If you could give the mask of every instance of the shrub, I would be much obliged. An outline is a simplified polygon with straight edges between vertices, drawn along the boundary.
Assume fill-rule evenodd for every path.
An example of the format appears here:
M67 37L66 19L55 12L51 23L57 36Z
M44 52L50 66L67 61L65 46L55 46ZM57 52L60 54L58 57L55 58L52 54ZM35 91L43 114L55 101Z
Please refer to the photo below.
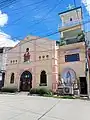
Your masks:
M45 94L49 94L48 93L47 89L41 88L39 89L39 93L41 96Z
M16 88L3 88L2 87L1 92L5 92L14 93L18 91L18 89Z
M52 95L52 92L49 90L45 88L34 88L30 89L30 94L37 94L41 96L46 95L44 94L48 95Z
M66 99L74 99L74 97L72 96L64 96L61 98Z
M31 88L30 90L30 94L37 94L37 89L35 88Z

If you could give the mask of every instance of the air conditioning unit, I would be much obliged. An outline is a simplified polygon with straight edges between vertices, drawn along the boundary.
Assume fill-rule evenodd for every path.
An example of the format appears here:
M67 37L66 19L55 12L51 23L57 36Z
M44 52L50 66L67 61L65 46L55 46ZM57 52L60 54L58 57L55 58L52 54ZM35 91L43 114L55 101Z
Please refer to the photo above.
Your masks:
M69 86L65 86L63 90L63 93L66 95L73 95L74 94L73 89L73 87Z

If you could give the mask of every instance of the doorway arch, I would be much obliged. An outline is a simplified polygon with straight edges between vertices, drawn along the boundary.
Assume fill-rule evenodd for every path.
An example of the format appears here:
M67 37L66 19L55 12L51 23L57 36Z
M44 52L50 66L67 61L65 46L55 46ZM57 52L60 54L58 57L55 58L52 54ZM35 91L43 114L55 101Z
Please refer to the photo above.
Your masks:
M32 75L29 71L25 71L21 74L20 81L20 91L29 91L32 87Z

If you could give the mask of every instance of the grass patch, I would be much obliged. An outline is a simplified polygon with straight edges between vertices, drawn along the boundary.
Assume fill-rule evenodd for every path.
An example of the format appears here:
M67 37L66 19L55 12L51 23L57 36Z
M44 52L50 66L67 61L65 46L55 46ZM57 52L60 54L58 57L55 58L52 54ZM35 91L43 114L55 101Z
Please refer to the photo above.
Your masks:
M53 97L53 95L44 94L43 96L46 97Z
M76 99L76 97L72 96L53 96L53 98L57 98L64 99Z
M60 96L48 95L46 94L42 96L46 97L50 97L60 99L81 99L79 97L71 96Z

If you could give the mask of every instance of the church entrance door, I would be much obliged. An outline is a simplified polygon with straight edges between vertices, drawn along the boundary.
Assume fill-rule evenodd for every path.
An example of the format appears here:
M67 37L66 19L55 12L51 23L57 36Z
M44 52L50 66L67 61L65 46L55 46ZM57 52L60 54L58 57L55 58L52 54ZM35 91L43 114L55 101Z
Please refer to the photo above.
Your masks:
M86 77L80 77L80 94L83 95L87 95L87 84Z
M21 74L20 81L20 91L29 91L30 89L31 87L32 89L32 75L29 71L25 71Z

